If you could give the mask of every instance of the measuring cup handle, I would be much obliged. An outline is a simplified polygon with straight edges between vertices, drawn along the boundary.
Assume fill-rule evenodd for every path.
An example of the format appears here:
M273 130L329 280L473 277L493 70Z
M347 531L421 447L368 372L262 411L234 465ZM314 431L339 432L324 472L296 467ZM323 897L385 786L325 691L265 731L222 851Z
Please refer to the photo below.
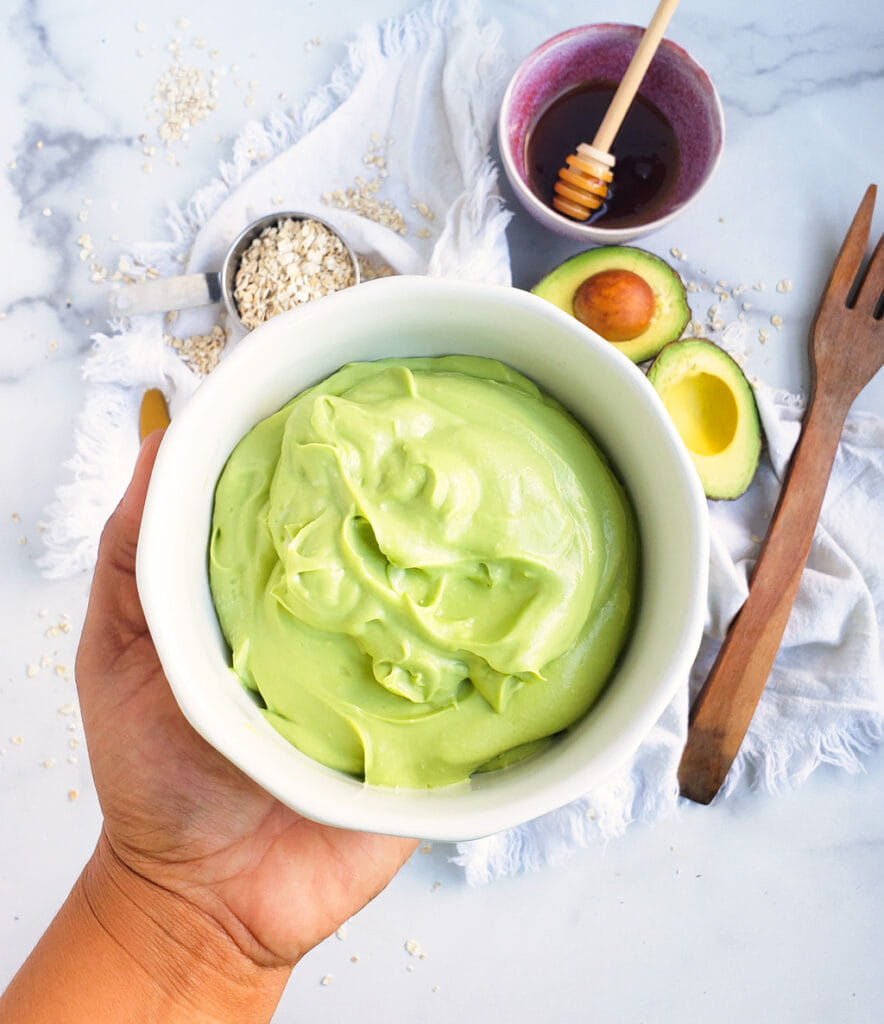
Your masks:
M222 297L220 273L204 273L157 279L114 289L109 296L109 308L111 317L122 317L175 310L205 305L221 301Z

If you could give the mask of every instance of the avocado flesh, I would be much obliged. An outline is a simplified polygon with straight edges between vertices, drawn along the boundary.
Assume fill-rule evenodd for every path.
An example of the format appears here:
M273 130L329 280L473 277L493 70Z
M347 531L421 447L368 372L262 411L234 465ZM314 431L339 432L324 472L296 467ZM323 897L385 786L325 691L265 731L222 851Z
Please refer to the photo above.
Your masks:
M741 369L725 351L705 339L687 338L664 347L648 371L648 379L660 396L682 439L698 472L705 494L712 499L732 499L740 496L748 487L757 468L761 445L761 427L753 391Z
M535 285L531 291L574 316L573 302L575 293L583 281L604 270L619 269L631 271L645 280L652 290L655 300L655 312L647 328L639 335L627 341L610 342L634 362L639 363L654 357L666 344L680 338L690 318L685 288L680 276L662 259L644 250L626 246L605 246L582 252L562 263Z

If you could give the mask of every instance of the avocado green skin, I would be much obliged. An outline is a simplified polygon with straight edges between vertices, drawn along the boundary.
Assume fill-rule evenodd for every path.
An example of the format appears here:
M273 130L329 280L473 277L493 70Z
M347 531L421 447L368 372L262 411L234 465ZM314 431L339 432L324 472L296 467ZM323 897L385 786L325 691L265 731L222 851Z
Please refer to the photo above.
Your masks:
M712 375L724 383L730 391L736 404L736 428L729 445L714 454L703 454L693 450L687 442L688 451L700 477L706 496L712 499L732 500L744 493L753 479L758 465L762 441L762 429L753 390L741 368L727 352L706 339L688 338L668 344L662 349L647 372L649 380L671 413L672 387L698 375Z
M532 288L533 293L549 301L573 316L573 302L576 291L583 281L602 271L620 269L635 273L646 281L654 293L656 310L650 325L642 334L628 341L610 342L634 362L639 363L652 358L668 343L679 338L690 320L691 314L687 301L685 286L677 272L662 259L642 249L625 246L606 246L585 251L570 258L555 268Z

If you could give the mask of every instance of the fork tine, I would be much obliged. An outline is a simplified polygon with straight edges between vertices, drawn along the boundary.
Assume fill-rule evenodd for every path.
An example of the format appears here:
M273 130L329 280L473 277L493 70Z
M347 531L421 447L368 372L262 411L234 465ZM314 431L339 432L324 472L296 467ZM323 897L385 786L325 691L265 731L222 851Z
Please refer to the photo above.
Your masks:
M838 301L847 302L864 257L869 236L877 189L875 184L870 184L846 235L839 251L823 294L823 303L834 298Z
M884 297L884 235L882 235L877 244L868 265L865 276L852 307L874 316Z

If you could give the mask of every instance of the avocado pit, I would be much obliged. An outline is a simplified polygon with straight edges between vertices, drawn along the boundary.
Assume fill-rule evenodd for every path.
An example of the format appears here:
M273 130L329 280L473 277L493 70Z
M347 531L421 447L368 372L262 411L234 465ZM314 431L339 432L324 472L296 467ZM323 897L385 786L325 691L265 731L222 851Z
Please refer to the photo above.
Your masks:
M607 269L586 278L578 287L574 295L573 306L575 318L607 340L613 342L630 341L646 331L654 315L655 309L654 293L646 281L633 271L624 269Z
M627 246L605 246L579 253L552 270L533 287L533 292L573 316L601 337L616 346L621 353L637 364L652 358L665 346L680 337L690 319L685 286L677 272L660 258L644 250Z

